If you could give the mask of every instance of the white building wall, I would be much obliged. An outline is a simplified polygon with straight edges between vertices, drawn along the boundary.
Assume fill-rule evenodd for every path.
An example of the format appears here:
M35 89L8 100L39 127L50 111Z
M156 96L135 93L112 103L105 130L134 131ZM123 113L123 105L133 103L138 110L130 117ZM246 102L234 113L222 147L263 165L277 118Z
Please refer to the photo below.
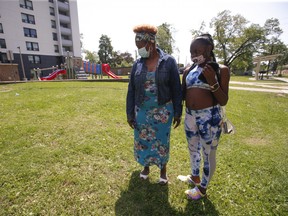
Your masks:
M18 0L0 0L0 23L2 23L4 34L0 34L0 38L4 38L6 43L7 49L0 49L1 53L11 50L15 53L20 53L18 48L20 45L22 54L42 55L57 56L67 56L66 52L62 52L61 32L59 24L58 15L57 0L54 0L54 3L51 3L47 0L32 0L33 6L33 10L22 8L18 5L20 4ZM72 33L71 34L73 50L69 51L76 57L81 57L80 36L78 16L77 0L70 0L69 3L71 26ZM35 19L35 24L31 24L22 22L21 13L24 13L34 15ZM37 38L25 37L22 29L25 27L37 30ZM26 50L26 41L33 42L37 42L39 46L39 51ZM50 15L50 6L55 6L55 16ZM51 28L51 20L56 20L57 29ZM52 31L58 34L58 41L53 41ZM59 53L55 53L54 49L54 45L59 45Z
M19 3L18 1L14 1L4 0L5 1L0 1L0 24L1 22L3 27L4 33L0 34L0 38L1 38L5 39L7 50L11 50L15 53L19 53L18 48L17 50L17 46L26 47L22 24L21 13L21 9L23 9L19 7ZM1 49L2 53L6 51L6 49Z
M36 23L35 22L37 33L37 38L35 38L35 41L39 41L39 47L41 54L46 55L54 55L59 56L60 54L54 52L54 44L59 44L59 42L57 41L53 41L52 32L58 33L57 32L57 30L51 27L51 20L56 20L55 16L50 15L49 6L55 6L47 0L48 1L43 1L36 0L38 1L33 1L33 6L34 10L33 10L32 14L34 14ZM31 25L31 28L33 28L33 25ZM33 39L30 40L33 42ZM37 54L37 52L34 53Z
M78 16L78 12L77 1L75 0L71 0L70 3L70 4L71 23L73 23L73 25L71 25L72 33L73 49L74 55L76 57L81 57L81 49L80 36L79 21Z

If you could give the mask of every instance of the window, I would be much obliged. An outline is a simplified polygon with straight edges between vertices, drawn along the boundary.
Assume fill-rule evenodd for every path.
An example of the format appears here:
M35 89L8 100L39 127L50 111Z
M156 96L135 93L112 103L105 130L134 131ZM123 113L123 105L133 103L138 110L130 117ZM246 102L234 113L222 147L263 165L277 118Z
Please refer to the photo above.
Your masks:
M53 35L53 39L54 41L58 41L57 33L52 33Z
M25 28L24 29L24 35L27 37L32 37L37 38L37 31L35 29Z
M67 4L68 4L70 3L66 0L57 0L60 2Z
M6 49L7 48L6 45L5 39L1 39L0 37L0 48Z
M54 45L54 52L59 53L59 46L58 45Z
M69 15L66 11L63 11L59 10L59 14L66 16L70 16Z
M33 15L32 15L21 13L22 21L23 22L33 24L35 24L35 19Z
M36 55L29 55L28 57L28 61L33 64L40 64L41 62L40 56Z
M49 11L50 9L50 15L56 16L55 15L55 11L53 7L50 7Z
M70 47L64 46L63 47L63 52L65 52L69 51L70 53Z
M0 51L0 62L4 63L8 63L9 62L7 56L7 54L5 53L1 53Z
M0 23L0 33L4 33L2 23Z
M50 3L54 3L54 0L49 0Z
M70 40L70 37L66 35L62 35L61 38L64 40Z
M61 23L61 25L60 23L61 27L65 28L69 28L68 24Z
M27 50L39 51L39 47L38 43L34 42L26 42L26 46Z
M52 20L51 21L51 27L56 29L56 21Z
M33 6L32 1L28 0L20 0L20 7L25 8L31 10L33 10Z

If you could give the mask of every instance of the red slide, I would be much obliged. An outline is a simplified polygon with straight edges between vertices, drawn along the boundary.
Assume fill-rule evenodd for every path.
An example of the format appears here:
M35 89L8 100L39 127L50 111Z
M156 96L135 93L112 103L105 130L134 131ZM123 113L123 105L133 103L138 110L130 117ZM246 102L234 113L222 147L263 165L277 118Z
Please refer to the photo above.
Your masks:
M66 70L62 69L59 69L55 71L50 74L50 75L43 77L39 78L42 80L50 80L54 79L60 74L66 74Z
M107 64L102 64L102 72L106 73L107 75L115 79L121 79L122 77L116 75L110 70L110 66Z

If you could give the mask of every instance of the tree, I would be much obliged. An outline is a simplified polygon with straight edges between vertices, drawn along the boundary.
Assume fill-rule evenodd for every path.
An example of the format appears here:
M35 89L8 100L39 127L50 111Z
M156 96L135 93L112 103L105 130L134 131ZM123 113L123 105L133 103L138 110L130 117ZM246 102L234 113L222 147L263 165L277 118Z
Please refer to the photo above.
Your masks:
M279 37L282 33L278 19L268 19L262 28L259 24L250 24L249 21L239 14L232 16L230 11L224 10L211 20L210 27L213 31L213 36L215 47L214 51L218 59L224 64L230 67L231 71L238 70L243 72L253 68L253 57L255 54L266 55L282 53L282 54L287 55L287 47L280 41ZM192 35L194 37L207 32L205 30L206 24L203 22L198 30L191 30ZM276 58L277 62L273 62L273 67L287 62L287 57ZM272 66L268 65L268 69Z
M246 58L245 55L251 56L251 53L257 52L260 43L263 39L264 33L263 28L256 24L252 24L249 26L247 26L248 22L244 17L238 14L234 16L230 15L231 11L225 10L219 13L217 17L213 18L209 26L214 29L214 34L213 36L216 43L215 47L216 47L215 54L222 59L224 65L229 66L233 63L236 59L241 57Z
M202 34L207 33L205 30L206 29L206 25L204 21L203 20L198 30L191 30L192 37L194 38Z
M128 67L126 66L132 66L133 62L134 62L134 58L133 58L131 53L125 52L124 53L120 53L120 57L121 56L123 60L122 62L122 66Z
M165 52L169 54L172 54L173 52L173 45L175 41L172 36L172 28L170 24L164 23L156 28L158 28L157 36L156 37L157 45Z
M110 38L106 35L101 35L99 42L99 49L98 54L100 62L103 63L111 64L113 61L113 47L112 47Z
M262 50L262 55L269 55L280 54L284 53L287 48L279 38L280 36L283 32L280 26L279 20L275 18L270 18L272 19L267 19L264 25L265 37L265 43L263 43ZM267 73L268 75L268 70L276 70L278 63L279 60L275 59L277 60L272 61L268 61L267 69Z
M84 51L85 55L85 60L87 60L91 63L97 63L99 60L99 58L96 52L94 51L92 52L88 50L86 50Z
M131 54L127 52L123 53L119 52L121 51L114 52L113 50L113 58L111 62L111 67L128 67L132 66L132 65L134 61L134 60Z

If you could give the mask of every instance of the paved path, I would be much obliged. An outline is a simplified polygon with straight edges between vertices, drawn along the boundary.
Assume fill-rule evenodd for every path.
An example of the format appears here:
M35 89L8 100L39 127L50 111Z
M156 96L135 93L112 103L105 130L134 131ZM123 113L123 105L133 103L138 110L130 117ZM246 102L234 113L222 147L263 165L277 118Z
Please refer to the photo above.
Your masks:
M286 78L277 78L277 80L279 80L283 81L283 83L263 82L246 82L230 81L230 84L229 89L242 90L250 91L265 92L277 93L282 94L280 93L288 94L288 79ZM233 84L240 85L244 85L242 86L233 86ZM244 87L246 86L254 86L252 87Z
M273 79L282 81L288 83L288 78L278 77L273 77Z
M245 87L238 87L230 86L229 89L242 90L251 91L264 92L277 93L281 93L288 94L288 90L274 89L257 88Z

